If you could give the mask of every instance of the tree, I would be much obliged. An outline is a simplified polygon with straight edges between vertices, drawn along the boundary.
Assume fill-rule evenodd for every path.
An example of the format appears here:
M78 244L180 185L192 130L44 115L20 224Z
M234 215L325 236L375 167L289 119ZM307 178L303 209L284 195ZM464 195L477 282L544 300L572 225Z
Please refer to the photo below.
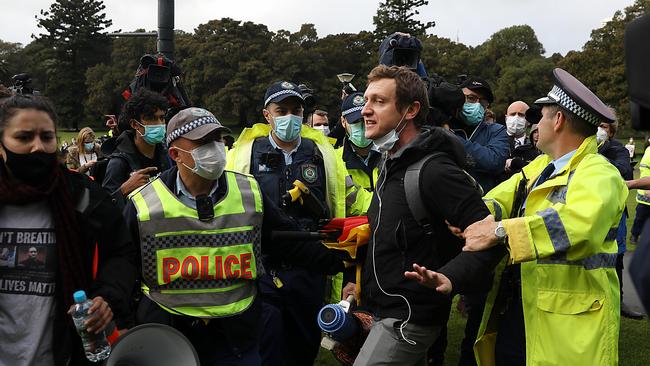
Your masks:
M435 22L431 21L424 23L418 20L414 19L416 15L419 15L417 8L428 5L428 0L386 0L380 3L376 14L373 18L375 29L374 33L376 42L380 42L389 35L395 32L403 32L419 37L426 35L427 30L435 26Z
M281 78L283 73L275 74L276 59L283 59L281 51L268 53L274 34L264 25L238 21L228 18L218 20L212 20L197 27L194 33L183 42L177 42L178 61L183 70L185 83L191 98L195 104L211 111L221 119L236 118L241 125L246 125L249 119L261 114L261 102L266 88L274 77ZM289 35L286 31L287 41Z
M100 117L104 114L118 114L123 101L121 94L132 80L142 55L156 52L156 39L151 37L141 38L124 37L113 39L110 59L87 69L86 74L86 84L87 96L84 102L84 110L88 121L97 121L98 124L103 121ZM144 32L144 29L139 29L134 32Z
M650 0L637 0L634 4L621 11L616 11L610 20L601 27L592 31L590 40L584 45L582 51L570 51L558 65L578 78L607 104L615 108L620 127L623 131L628 123L630 114L624 60L624 38L625 26L634 19L650 12Z
M41 10L40 17L36 16L38 27L44 31L37 36L31 35L37 40L47 45L54 51L55 57L49 61L51 67L46 75L47 79L45 94L53 100L63 121L67 121L74 129L78 129L79 123L84 116L83 109L83 104L86 94L85 79L86 69L98 63L108 57L110 50L110 42L106 34L101 32L113 24L104 14L105 6L101 0L56 0L48 10Z
M20 53L22 49L22 44L18 43L5 42L0 39L0 83L4 83L5 87L11 85L11 77L16 74L19 73L18 69L19 65L17 58Z

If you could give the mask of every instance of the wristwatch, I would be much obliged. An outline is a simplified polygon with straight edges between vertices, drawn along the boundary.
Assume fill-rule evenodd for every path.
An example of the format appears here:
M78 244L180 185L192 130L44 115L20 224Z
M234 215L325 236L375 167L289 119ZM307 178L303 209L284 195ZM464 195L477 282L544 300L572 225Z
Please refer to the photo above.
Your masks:
M494 233L495 233L495 235L499 241L500 242L504 242L506 237L506 231L504 227L503 226L502 222L498 222L497 226Z

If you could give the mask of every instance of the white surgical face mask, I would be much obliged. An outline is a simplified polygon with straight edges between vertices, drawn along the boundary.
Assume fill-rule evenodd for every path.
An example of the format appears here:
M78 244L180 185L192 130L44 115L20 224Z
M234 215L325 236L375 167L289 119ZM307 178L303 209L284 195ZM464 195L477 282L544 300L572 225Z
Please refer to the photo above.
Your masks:
M608 140L608 133L604 128L598 127L598 129L596 135L597 142L600 143Z
M330 132L329 126L325 125L320 125L318 126L314 126L313 128L320 131L326 136L328 136Z
M404 120L406 113L408 113L408 109L404 114L395 128L391 130L385 135L379 138L373 140L373 144L379 152L383 153L391 150L399 139L399 133L404 129L405 125L400 129L400 126ZM399 132L396 130L399 129Z
M526 130L526 123L527 123L525 118L520 116L506 116L506 122L507 132L509 135L519 137L524 135Z
M177 147L175 148L179 150L190 153L195 163L194 169L183 163L182 164L189 170L203 178L209 180L217 180L222 174L225 169L226 159L225 147L223 142L212 141L196 148L189 152Z

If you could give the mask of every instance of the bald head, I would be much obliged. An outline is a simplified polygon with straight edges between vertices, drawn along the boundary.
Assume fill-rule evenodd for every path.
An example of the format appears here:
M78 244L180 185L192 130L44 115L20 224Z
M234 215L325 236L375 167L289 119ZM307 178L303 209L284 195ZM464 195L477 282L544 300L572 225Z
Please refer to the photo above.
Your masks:
M507 109L506 114L508 116L517 116L524 117L525 119L525 114L529 107L525 102L521 101L516 101L509 105Z

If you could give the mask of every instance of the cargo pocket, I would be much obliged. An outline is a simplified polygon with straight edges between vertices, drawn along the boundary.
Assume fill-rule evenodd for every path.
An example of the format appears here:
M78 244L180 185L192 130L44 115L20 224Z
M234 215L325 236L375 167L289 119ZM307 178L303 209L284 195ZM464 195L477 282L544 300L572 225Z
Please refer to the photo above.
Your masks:
M532 363L536 365L581 364L601 364L603 353L609 349L607 342L607 320L606 313L603 309L605 302L605 294L591 293L581 293L546 291L537 291L537 309L533 309L537 318L530 326L535 323L536 329L527 329L526 333L533 332L535 340L529 353ZM584 362L589 360L600 360L596 363Z

